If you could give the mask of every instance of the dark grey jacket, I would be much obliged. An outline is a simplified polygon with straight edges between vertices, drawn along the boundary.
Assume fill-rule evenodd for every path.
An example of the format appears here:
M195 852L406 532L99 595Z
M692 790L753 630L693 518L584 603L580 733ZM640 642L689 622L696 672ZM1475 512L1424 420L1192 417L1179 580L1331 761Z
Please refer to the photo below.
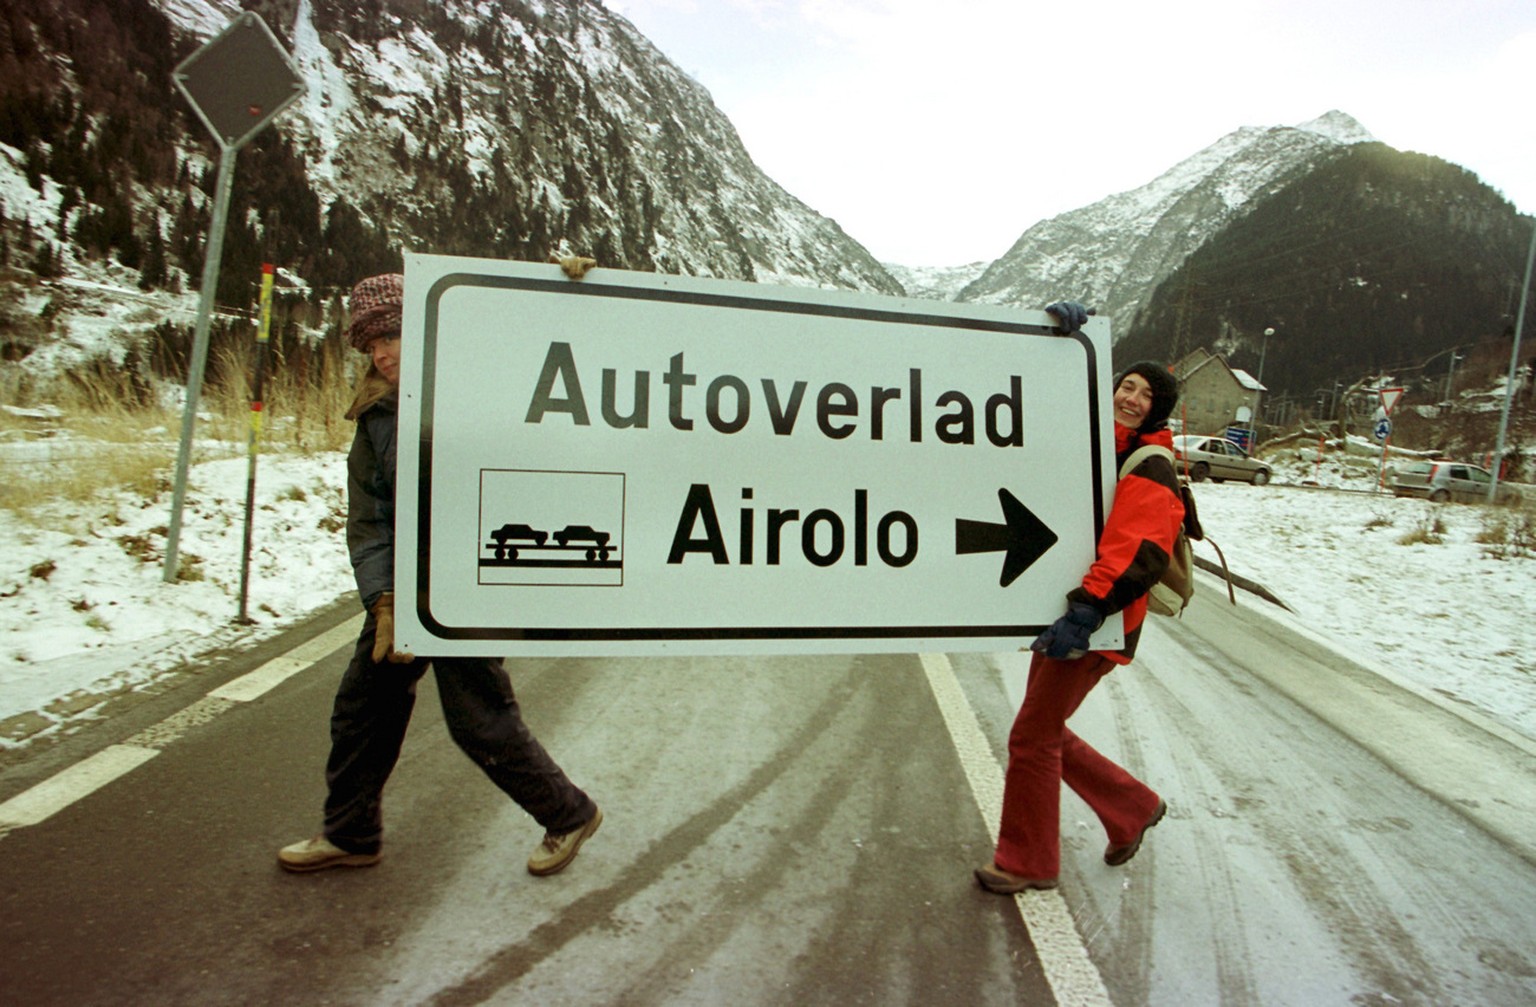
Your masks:
M393 590L398 391L392 390L382 398L363 409L357 417L357 428L348 458L348 501L347 544L359 592L365 609L371 610L381 593Z

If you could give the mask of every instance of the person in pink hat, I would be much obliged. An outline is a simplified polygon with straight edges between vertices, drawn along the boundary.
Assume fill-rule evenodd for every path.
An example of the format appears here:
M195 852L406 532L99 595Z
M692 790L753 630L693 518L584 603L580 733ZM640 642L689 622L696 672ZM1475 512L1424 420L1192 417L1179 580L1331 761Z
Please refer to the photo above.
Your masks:
M351 291L348 339L351 346L370 355L371 363L347 416L358 424L348 459L348 548L366 619L335 697L331 719L332 748L326 767L327 792L322 833L279 850L279 866L294 872L370 866L380 861L383 834L382 791L396 763L414 705L417 683L430 667L435 674L445 720L455 742L495 784L546 830L527 861L528 871L545 876L565 869L604 820L592 798L568 779L524 723L501 658L427 658L399 652L394 647L394 562L397 414L400 361L403 275L387 274L364 279Z

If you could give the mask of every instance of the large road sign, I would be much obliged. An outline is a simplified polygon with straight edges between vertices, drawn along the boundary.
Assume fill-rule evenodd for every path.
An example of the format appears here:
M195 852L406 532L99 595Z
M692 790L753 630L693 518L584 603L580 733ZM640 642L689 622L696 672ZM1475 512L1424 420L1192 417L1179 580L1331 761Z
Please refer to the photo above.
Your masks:
M1090 566L1113 488L1108 321L1094 318L1080 334L1060 335L1046 313L598 269L574 282L552 266L410 254L406 260L397 513L397 643L420 655L508 655L1006 650L1024 645L1065 610L1064 597ZM1115 617L1095 642L1117 646L1122 625Z

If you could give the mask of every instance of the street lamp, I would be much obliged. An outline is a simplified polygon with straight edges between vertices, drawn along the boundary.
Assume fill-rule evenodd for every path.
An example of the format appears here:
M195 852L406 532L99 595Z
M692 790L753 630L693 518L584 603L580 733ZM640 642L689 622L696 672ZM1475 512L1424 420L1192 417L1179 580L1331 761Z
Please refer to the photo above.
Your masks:
M1452 393L1454 370L1456 362L1463 358L1453 350L1451 354L1444 398L1449 401Z
M1255 430L1253 445L1256 449L1258 437L1258 429L1262 421L1259 417L1267 416L1267 404L1264 398L1265 392L1263 385L1263 379L1264 365L1267 354L1267 340L1276 331L1271 327L1267 327L1263 333L1263 340L1261 346L1261 358L1258 371L1257 382L1260 387L1257 391L1260 416L1255 418L1254 426Z

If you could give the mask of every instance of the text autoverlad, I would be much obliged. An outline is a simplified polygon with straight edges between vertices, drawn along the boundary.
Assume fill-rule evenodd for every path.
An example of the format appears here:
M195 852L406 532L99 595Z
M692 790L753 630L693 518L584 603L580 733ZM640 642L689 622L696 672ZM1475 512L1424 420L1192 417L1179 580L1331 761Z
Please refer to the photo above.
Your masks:
M871 385L867 401L847 382L827 382L815 393L815 428L828 439L846 439L865 425L870 440L881 441L893 427L914 443L922 442L925 430L922 370L910 367L904 387ZM591 414L571 343L550 342L524 421L538 425L550 416L563 416L576 426L591 426ZM724 373L710 380L704 389L704 420L720 434L735 434L749 426L757 400L747 379ZM636 369L627 410L620 412L617 370L602 368L599 407L604 424L615 429L649 429L652 372ZM987 396L980 412L986 440L996 447L1023 447L1023 401L1021 376L1010 375L1007 390ZM978 412L970 396L951 388L934 397L933 406L944 411L933 420L933 432L939 441L951 444L975 444ZM699 376L686 370L682 351L672 356L660 380L666 389L668 423L679 432L695 430L697 398L688 391L699 384ZM795 432L809 386L805 380L792 380L786 392L774 378L761 378L761 402L774 435L789 436ZM887 423L887 406L898 410L894 423Z

